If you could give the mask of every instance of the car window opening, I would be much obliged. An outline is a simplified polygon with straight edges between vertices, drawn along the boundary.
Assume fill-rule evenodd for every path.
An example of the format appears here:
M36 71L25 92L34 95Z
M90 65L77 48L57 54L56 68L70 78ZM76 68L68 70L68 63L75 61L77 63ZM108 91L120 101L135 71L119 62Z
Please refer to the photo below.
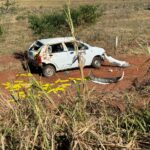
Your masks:
M65 44L68 49L68 51L75 51L75 46L73 42L67 42L69 43L65 43ZM78 42L77 41L78 50L87 50L89 48L87 46L82 43Z
M44 45L40 42L38 41L28 50L32 50L37 51L40 49L38 48L42 48L40 47Z
M74 43L70 42L66 43L65 44L68 49L68 51L74 51L75 49Z
M56 45L51 45L52 53L54 53L63 52L64 51L63 46L62 44L54 44Z

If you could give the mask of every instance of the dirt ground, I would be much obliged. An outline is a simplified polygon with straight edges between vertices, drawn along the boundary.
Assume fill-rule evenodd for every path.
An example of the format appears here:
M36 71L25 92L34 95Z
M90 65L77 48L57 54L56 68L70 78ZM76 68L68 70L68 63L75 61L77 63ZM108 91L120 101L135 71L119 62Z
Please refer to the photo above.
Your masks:
M86 77L90 73L91 69L95 76L100 77L113 77L120 76L124 70L125 75L124 79L120 82L106 85L96 84L89 81L87 83L89 91L93 91L92 90L96 92L96 94L100 96L99 100L103 99L108 105L115 107L121 111L124 111L125 107L125 102L123 96L124 98L125 93L133 93L132 88L136 88L132 85L136 82L141 83L146 80L148 79L150 82L150 56L142 55L136 55L132 56L120 56L114 57L121 60L124 60L130 63L130 67L125 68L121 68L113 66L107 62L104 62L100 69L96 69L92 68L89 67L84 69L84 74ZM18 66L15 69L10 67L11 68L6 68L2 71L0 71L0 87L2 91L5 91L3 85L2 87L2 83L9 81L9 82L13 82L13 81L18 79L17 74L23 73L27 73L27 72L23 70L20 60L15 58L12 56L2 56L4 57L0 57L0 63L1 65L5 65L14 64L14 66ZM37 73L33 74L36 79L45 83L52 83L59 79L67 79L71 77L80 77L80 73L79 69L76 69L72 70L57 72L55 76L47 78L42 76ZM148 96L142 96L138 93L139 94L133 96L133 99L137 99L134 101L134 105L139 108L143 107L150 102L150 97ZM51 95L55 100L57 104L58 103L66 99L65 95ZM69 88L68 92L72 92L72 96L75 96L73 91L75 90ZM145 82L143 85L145 86ZM101 97L102 94L102 99Z
M124 79L121 81L120 82L107 85L101 85L90 82L88 82L89 87L93 87L97 90L96 91L110 92L108 91L121 91L130 88L134 80L137 79L140 81L141 81L146 78L148 78L150 77L148 71L150 67L150 56L140 55L136 55L132 56L126 56L114 57L121 60L124 60L130 63L130 67L126 68L121 68L113 66L110 64L106 62L105 61L100 69L89 68L91 67L89 67L84 69L84 74L86 77L90 73L91 69L95 76L100 77L113 77L120 76L124 70L125 75ZM15 66L20 66L20 67L12 68L14 67L7 68L2 71L0 71L0 83L3 83L7 81L12 81L16 79L16 74L25 72L21 67L21 63L20 60L15 59L13 56L2 56L4 57L0 57L0 64L2 65L0 66L8 64L6 65L12 64ZM44 82L52 83L58 79L67 79L70 77L80 77L80 73L79 69L73 69L75 70L71 70L59 72L56 73L55 76L48 78L43 77L37 73L34 73L35 78Z

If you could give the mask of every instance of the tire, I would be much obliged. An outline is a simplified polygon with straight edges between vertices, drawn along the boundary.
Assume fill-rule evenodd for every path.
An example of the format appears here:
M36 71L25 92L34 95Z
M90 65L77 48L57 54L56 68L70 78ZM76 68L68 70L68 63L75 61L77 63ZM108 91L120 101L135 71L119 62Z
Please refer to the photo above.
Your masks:
M54 75L56 71L54 67L51 65L47 65L43 67L42 70L44 76L46 77L50 77Z
M101 58L99 57L94 57L92 62L92 66L95 68L100 68L101 66Z

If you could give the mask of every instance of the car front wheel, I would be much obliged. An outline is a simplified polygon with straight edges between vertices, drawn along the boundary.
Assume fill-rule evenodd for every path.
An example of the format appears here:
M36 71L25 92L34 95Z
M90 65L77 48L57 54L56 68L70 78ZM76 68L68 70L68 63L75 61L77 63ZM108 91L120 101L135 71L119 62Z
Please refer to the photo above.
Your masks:
M44 76L46 77L50 77L54 75L56 71L55 68L51 65L47 65L43 67L42 71Z
M94 57L92 62L92 66L95 68L100 68L101 66L101 58L99 57Z

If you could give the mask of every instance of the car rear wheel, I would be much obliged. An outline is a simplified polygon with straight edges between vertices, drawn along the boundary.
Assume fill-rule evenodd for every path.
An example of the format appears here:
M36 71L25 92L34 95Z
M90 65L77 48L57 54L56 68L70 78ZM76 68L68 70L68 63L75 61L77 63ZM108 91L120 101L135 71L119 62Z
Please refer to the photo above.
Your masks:
M46 77L50 77L54 75L56 71L55 68L51 65L47 65L43 67L42 71L44 76Z
M100 68L101 66L101 58L99 57L94 57L92 62L92 66L95 68Z

